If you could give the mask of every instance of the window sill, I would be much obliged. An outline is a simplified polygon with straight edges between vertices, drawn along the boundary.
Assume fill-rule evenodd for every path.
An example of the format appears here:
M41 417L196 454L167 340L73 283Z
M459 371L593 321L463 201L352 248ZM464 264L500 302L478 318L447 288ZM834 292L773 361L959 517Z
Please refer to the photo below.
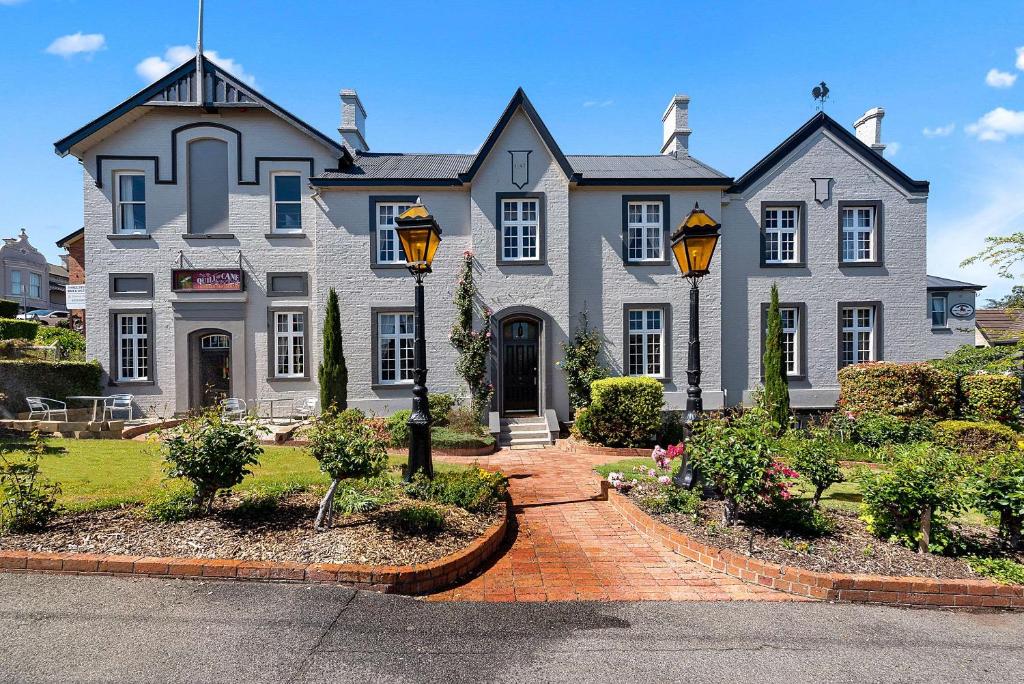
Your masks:
M108 234L107 239L112 241L129 240L152 240L153 238L152 234L126 233L122 234L118 233Z
M518 260L498 259L495 265L502 266L542 266L547 264L543 259Z
M267 379L268 382L306 382L310 381L310 377L306 376L288 377L269 376Z
M405 263L383 263L375 262L371 264L371 269L407 269L408 265Z
M788 268L807 268L806 262L800 262L763 262L760 264L760 268L765 269Z
M953 332L951 328L947 326L932 326L930 330L934 333L946 333Z
M623 262L627 266L663 266L671 264L668 259L646 260L630 260L628 259Z
M146 386L155 386L155 380L110 380L107 386L114 387Z
M664 384L669 384L673 382L672 377L662 377L646 375L629 375L623 377L640 378L648 378L656 380Z
M371 389L383 390L404 389L411 390L414 385L414 382L390 383L385 383L375 382L371 384Z
M883 262L879 261L839 261L839 268L845 268L849 267L853 268L864 267L879 267L883 266Z
M272 232L264 234L266 239L302 239L309 238L307 234L303 232Z
M221 233L199 234L190 234L186 233L181 236L183 239L190 240L212 240L235 239L235 235L232 233Z

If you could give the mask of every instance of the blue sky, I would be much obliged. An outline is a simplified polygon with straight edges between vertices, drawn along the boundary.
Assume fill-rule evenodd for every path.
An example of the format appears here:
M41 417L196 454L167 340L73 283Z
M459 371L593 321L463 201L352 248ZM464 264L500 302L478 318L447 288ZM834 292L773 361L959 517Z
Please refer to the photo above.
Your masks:
M471 152L481 143L516 87L522 84L566 153L657 153L661 141L660 115L673 92L691 95L692 154L737 177L814 113L810 90L821 79L828 81L832 94L825 111L847 126L870 107L883 106L886 156L913 177L932 181L929 209L929 272L992 285L982 296L1001 295L1011 285L984 266L959 269L959 260L978 249L985 235L1024 229L1024 2L833 2L627 3L484 2L408 3L206 0L206 48L267 95L324 132L336 134L339 88L357 88L368 111L367 132L372 150ZM5 106L0 109L0 170L1 232L8 236L25 226L36 244L55 259L54 240L82 225L81 170L75 159L55 156L52 143L140 89L195 38L196 0L129 3L100 0L0 0L0 86Z

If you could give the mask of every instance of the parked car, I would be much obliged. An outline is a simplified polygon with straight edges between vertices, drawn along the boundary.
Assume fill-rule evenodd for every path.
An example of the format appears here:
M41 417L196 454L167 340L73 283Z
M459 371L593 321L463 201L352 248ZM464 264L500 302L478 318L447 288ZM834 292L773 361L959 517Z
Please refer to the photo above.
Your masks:
M25 320L37 320L40 316L44 316L50 314L52 310L40 309L32 310L17 315L15 318Z
M42 324L55 326L62 323L68 323L70 318L70 312L62 310L53 310L47 314L36 317L35 319Z

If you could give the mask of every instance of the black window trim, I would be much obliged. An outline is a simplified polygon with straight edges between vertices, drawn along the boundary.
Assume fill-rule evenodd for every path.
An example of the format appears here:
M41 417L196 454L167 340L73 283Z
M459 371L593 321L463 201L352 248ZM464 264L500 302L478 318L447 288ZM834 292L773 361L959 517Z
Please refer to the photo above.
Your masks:
M377 205L383 203L404 203L415 204L420 197L413 195L370 195L369 200L369 223L370 245L370 267L374 269L406 269L407 265L403 263L382 263L378 261L378 226Z
M267 382L303 382L311 380L310 370L312 363L312 357L310 343L310 331L312 324L309 313L309 307L293 306L272 306L267 308ZM303 375L294 377L280 377L276 375L276 317L277 313L302 313L304 317L303 322L304 354Z
M837 250L838 266L842 268L879 267L884 266L884 219L883 202L879 200L840 200L837 204L837 221L838 231L837 235L838 241ZM843 209L858 207L872 207L874 211L874 219L875 223L873 232L874 248L874 259L870 261L844 261L843 256Z
M928 291L928 316L931 329L935 331L944 331L949 329L949 298L950 292L944 290ZM932 307L933 299L937 297L941 297L946 301L943 308L944 318L944 324L940 325L936 325L932 319Z
M672 307L671 303L647 302L628 302L623 304L622 315L622 377L650 377L668 385L672 381L672 355L673 351L672 342ZM647 375L633 376L629 374L629 311L634 310L644 310L647 309L662 309L663 327L663 373L661 377Z
M138 273L118 272L108 274L108 297L111 299L128 299L151 298L154 296L154 277L153 273ZM117 280L124 278L139 278L147 280L146 290L139 292L130 292L118 291L116 288Z
M808 369L807 308L806 302L779 302L779 308L797 308L798 322L797 332L798 338L798 360L797 373L787 376L788 382L807 380ZM761 381L764 382L764 367L763 362L767 329L767 318L770 302L762 302L760 306L760 323L759 348L760 352L759 371Z
M495 241L496 247L496 264L502 266L527 266L546 265L547 259L546 192L501 192L496 194L495 215L494 223L496 231ZM503 254L503 201L518 199L538 199L538 250L536 259L504 259Z
M844 308L863 307L874 307L873 358L871 362L883 361L884 339L883 340L884 326L883 303L879 300L864 300L862 301L843 301L837 302L836 324L837 356L837 369L841 369L850 364L844 364L842 356L842 312Z
M802 200L792 201L771 201L762 201L760 207L759 231L760 247L760 268L766 269L787 268L807 268L807 202ZM796 208L798 213L797 220L797 260L793 262L767 262L767 243L765 224L766 210L776 208Z
M407 390L411 397L412 381L407 381L388 383L382 382L380 378L379 353L379 318L380 314L404 313L414 314L415 309L413 305L404 306L400 305L388 306L370 307L371 323L371 389L378 390Z
M157 362L154 308L150 307L141 308L113 308L108 311L110 365L108 369L108 386L114 387L127 386L152 386L156 384L157 368ZM145 315L147 319L147 336L149 356L149 373L147 380L118 380L118 374L120 349L118 342L119 333L117 319L119 315Z
M630 266L661 266L670 264L670 253L671 249L669 244L670 236L670 195L665 194L622 195L622 251L621 256L624 264ZM629 258L628 217L628 208L630 203L638 202L662 202L662 258L654 260L635 260Z
M309 276L308 272L268 272L266 275L266 296L270 298L309 297ZM278 291L273 288L274 279L281 277L300 278L302 281L302 290L299 292L286 292Z

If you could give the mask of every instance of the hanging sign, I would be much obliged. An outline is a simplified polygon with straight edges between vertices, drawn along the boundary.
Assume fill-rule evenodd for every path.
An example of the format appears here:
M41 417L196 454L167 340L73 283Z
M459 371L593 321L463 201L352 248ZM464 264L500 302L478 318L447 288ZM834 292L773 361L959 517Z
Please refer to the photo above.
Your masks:
M974 315L975 309L972 305L965 303L960 303L950 307L950 312L954 317L961 318L968 318Z
M69 284L65 286L66 300L65 305L68 310L84 310L86 306L85 284Z
M195 292L204 291L244 291L244 272L240 269L174 269L172 273L172 290L177 291Z

